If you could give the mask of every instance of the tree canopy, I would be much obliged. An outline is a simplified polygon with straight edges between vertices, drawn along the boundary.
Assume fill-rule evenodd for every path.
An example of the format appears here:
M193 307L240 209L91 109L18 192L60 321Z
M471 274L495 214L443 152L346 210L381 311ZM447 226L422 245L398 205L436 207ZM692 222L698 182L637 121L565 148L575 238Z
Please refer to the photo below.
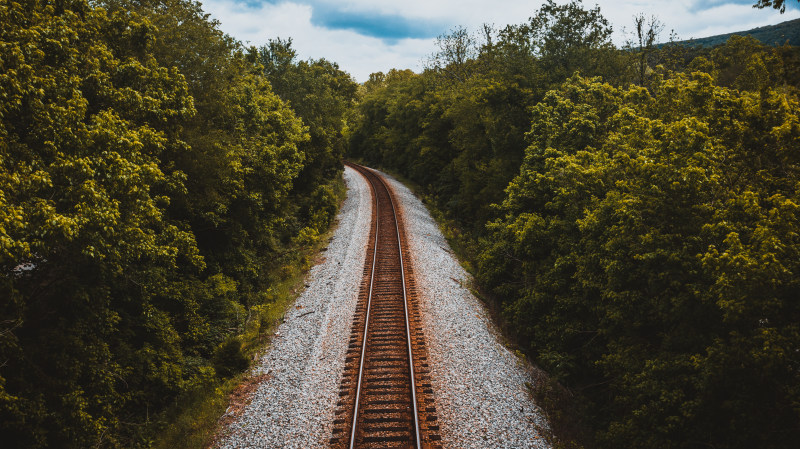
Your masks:
M151 423L179 397L247 366L236 336L256 309L270 303L269 289L291 249L310 242L330 224L339 202L331 186L340 172L341 142L338 148L325 133L343 119L342 105L333 101L318 104L315 114L299 113L305 99L352 96L354 81L330 64L302 66L295 73L269 78L255 48L246 48L222 32L197 3L189 0L0 1L0 245L0 432L8 447L148 447L153 433ZM271 87L298 77L306 83L303 96L283 99ZM328 121L322 125L312 121L323 115Z

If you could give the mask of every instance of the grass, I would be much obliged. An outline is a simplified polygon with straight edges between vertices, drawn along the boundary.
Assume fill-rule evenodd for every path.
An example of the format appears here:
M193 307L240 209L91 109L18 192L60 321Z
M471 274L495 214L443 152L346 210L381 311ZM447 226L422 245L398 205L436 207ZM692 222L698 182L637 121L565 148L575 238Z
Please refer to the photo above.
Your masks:
M162 418L161 429L151 443L154 449L194 449L211 447L220 428L220 419L243 388L257 384L250 370L239 373L230 378L191 392L178 399L172 408L166 412ZM250 360L255 361L268 349L271 335L283 320L285 314L304 289L304 281L309 270L313 267L332 236L336 225L332 224L331 228L309 245L300 248L291 254L286 263L273 274L277 280L266 292L270 300L268 303L251 307L243 331L236 338L241 342L243 354ZM343 181L336 182L335 190L341 204L347 191Z

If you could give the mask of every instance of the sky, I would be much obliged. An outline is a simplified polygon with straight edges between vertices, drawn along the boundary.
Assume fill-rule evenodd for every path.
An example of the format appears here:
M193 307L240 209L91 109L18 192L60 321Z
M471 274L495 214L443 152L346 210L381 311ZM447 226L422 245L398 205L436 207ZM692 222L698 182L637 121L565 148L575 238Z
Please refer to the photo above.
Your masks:
M219 21L223 31L248 45L262 46L275 37L291 38L300 59L326 59L335 62L359 82L365 81L371 73L395 68L421 71L425 61L435 50L436 37L460 26L476 33L484 23L500 28L508 24L521 24L534 14L544 2L538 0L255 0L201 0L204 10ZM666 42L672 29L681 40L740 31L800 18L800 1L788 0L785 14L771 9L753 9L754 0L584 0L584 8L589 9L596 4L613 27L615 44L620 45L626 40L625 29L632 30L633 16L640 13L657 17L665 26L660 39Z

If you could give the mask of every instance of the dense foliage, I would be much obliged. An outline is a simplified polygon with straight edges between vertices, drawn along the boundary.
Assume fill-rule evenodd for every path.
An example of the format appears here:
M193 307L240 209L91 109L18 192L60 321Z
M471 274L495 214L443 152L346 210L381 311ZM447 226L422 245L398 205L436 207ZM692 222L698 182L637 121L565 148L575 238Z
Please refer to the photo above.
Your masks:
M486 286L505 298L517 298L505 310L516 333L543 367L603 406L597 417L601 442L637 447L791 447L799 434L800 364L800 306L797 302L800 203L796 149L800 136L798 97L768 88L756 94L716 86L709 73L695 72L653 82L652 93L640 87L617 89L596 79L574 77L535 106L531 139L520 174L510 183L501 209L505 218L492 222L480 261L480 274Z
M346 119L356 100L357 85L348 74L340 70L337 64L324 59L303 61L297 61L295 52L291 46L291 39L285 40L276 38L258 49L258 60L263 66L263 73L271 84L274 92L290 106L309 128L309 139L299 144L300 149L306 156L303 167L296 182L293 203L302 217L317 225L308 229L306 235L311 236L327 227L334 215L333 203L328 200L333 194L329 186L319 184L319 179L331 179L340 173L342 160L347 144L344 134L346 130ZM327 208L316 205L329 204Z
M578 2L560 6L548 2L528 23L499 30L485 29L479 39L460 29L439 39L440 49L423 74L400 71L374 74L366 84L351 140L351 154L401 172L422 187L471 236L478 283L496 301L507 328L530 357L586 403L585 415L592 431L584 444L605 447L671 448L676 447L793 447L800 436L800 239L800 160L797 155L800 142L800 53L796 47L766 47L751 38L732 37L725 45L706 50L672 45L656 48L642 26L636 44L617 50L608 41L610 29L597 9L587 10Z
M146 447L151 421L180 395L248 366L235 335L256 310L271 301L269 286L291 248L314 240L330 223L338 202L330 186L340 169L341 148L329 150L329 141L316 141L342 118L356 85L333 65L318 73L314 62L286 75L308 84L304 96L324 95L330 100L316 116L292 109L294 99L282 100L273 88L256 49L247 49L222 33L195 2L188 0L0 1L0 195L0 431L3 447ZM328 123L312 122L324 114Z
M518 173L526 143L524 135L530 128L529 108L540 100L548 89L556 86L567 76L580 69L592 74L610 74L619 72L621 60L610 42L611 29L597 8L586 11L577 3L562 5L548 3L527 23L507 27L501 30L486 28L484 41L478 44L463 28L439 39L441 51L432 57L428 69L421 76L405 71L392 71L387 74L377 73L365 84L366 92L360 104L357 124L352 131L350 151L352 155L399 169L440 198L445 209L464 223L481 228L492 213L490 205L502 201L503 190L513 176Z

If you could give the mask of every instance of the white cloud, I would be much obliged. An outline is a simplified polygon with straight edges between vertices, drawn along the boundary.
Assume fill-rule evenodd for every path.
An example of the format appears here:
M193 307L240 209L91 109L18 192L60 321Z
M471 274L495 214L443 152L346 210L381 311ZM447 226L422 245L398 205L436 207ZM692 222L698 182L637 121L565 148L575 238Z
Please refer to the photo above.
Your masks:
M314 25L311 19L313 5L324 3L341 11L360 13L372 13L388 16L396 15L414 20L427 20L451 25L440 31L445 34L450 28L461 25L475 31L485 22L499 27L521 23L536 12L543 2L520 0L405 0L401 2L382 0L286 0L254 7L232 0L207 0L203 5L205 10L220 21L222 30L240 40L255 45L262 45L273 37L291 38L300 58L325 58L336 62L359 81L365 81L370 73L395 68L410 68L416 71L421 70L422 60L435 50L434 39L404 39L393 41L364 36L354 31L328 29ZM597 0L602 12L615 29L614 41L619 45L624 41L623 28L631 29L633 15L643 12L648 15L655 15L665 26L662 39L667 40L670 30L675 30L681 39L696 38L754 28L800 17L800 11L793 9L782 15L773 10L755 10L748 4L725 4L711 5L694 0L675 0L668 2L649 0ZM594 7L595 1L585 0L584 7ZM698 5L710 5L707 9L698 8Z
M220 27L223 31L248 44L259 46L264 45L271 38L292 38L294 47L301 59L312 58L316 59L323 58L336 62L359 81L365 81L371 72L387 71L393 68L410 68L416 71L421 70L421 60L433 51L434 44L431 39L403 39L389 43L377 38L367 37L350 30L332 30L316 26L311 23L312 10L310 6L292 3L266 4L253 8L231 0L212 0L204 3L204 9L220 22Z
M317 2L335 6L340 9L350 11L371 11L383 14L389 14L412 18L441 20L464 25L473 24L478 25L485 22L492 22L486 17L498 17L503 19L503 23L514 23L523 21L541 6L542 1L508 0L405 0L401 1L393 0L318 0Z

